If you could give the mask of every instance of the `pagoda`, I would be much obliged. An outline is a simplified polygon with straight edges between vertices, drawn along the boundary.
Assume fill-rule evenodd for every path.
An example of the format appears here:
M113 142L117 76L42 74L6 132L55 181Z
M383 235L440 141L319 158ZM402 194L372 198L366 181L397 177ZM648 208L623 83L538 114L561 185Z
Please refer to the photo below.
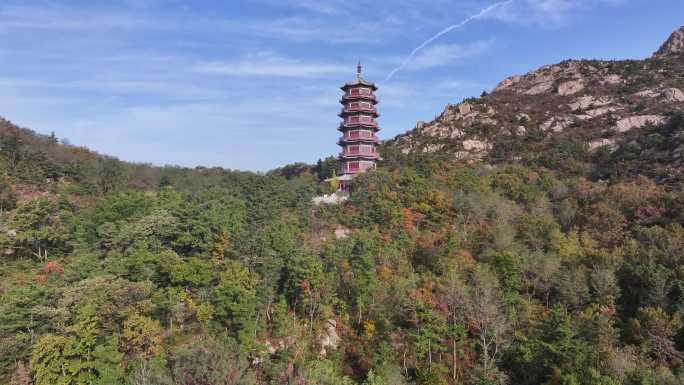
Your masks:
M348 190L350 181L355 175L376 167L376 162L380 159L378 150L379 140L376 134L380 129L375 119L379 116L376 108L377 100L374 93L377 89L376 85L363 79L361 63L357 67L357 75L355 81L348 83L340 88L345 92L340 102L343 106L339 115L343 120L338 129L342 134L337 143L343 149L339 155L340 165L339 179L341 183L340 187L344 190Z

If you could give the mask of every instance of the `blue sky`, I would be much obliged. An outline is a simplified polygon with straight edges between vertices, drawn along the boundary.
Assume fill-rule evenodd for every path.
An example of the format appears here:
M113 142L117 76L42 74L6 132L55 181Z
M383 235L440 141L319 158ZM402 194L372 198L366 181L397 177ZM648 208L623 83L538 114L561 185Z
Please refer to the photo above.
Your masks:
M42 133L55 132L58 137L128 161L189 166L199 165L263 171L297 161L313 163L320 158L336 153L340 84L353 79L357 60L362 60L366 79L379 83L381 137L387 139L414 127L417 120L430 121L448 105L493 88L501 79L569 58L623 59L649 57L676 27L684 25L684 0L512 0L464 26L438 38L422 50L387 82L382 81L412 50L438 32L476 14L496 1L468 0L244 0L218 1L198 0L60 1L0 0L0 115Z

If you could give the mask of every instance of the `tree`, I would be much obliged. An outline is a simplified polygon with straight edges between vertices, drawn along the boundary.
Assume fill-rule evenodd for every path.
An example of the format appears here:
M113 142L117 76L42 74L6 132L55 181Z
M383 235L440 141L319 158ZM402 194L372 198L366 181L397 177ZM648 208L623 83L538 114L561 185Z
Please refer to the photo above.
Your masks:
M78 322L66 329L70 333L66 336L47 334L40 338L34 346L31 364L33 371L36 385L50 385L54 384L75 385L106 384L113 380L121 381L123 374L119 367L121 357L112 343L105 343L98 345L99 323L94 308L86 306L82 309L78 317Z
M8 179L0 179L0 217L7 211L12 210L16 207L17 199L12 187Z
M47 198L38 198L27 202L20 206L17 210L12 221L12 225L17 233L15 247L29 250L32 255L43 261L47 261L49 251L58 251L66 247L66 235L61 223L58 210L58 205Z
M109 157L104 157L99 160L97 170L97 184L99 187L102 194L106 194L112 191L122 183L124 174L124 169L121 162L117 159Z
M659 308L644 308L639 310L633 327L647 348L649 352L659 364L664 365L676 366L680 364L684 358L684 354L678 350L673 338L682 325L678 315L672 316L668 315L665 311Z
M224 339L206 336L198 341L181 346L174 354L172 367L173 385L232 385L245 384L250 377L249 363L247 359L241 355L238 347L228 339Z
M481 366L484 378L489 378L495 371L497 361L501 356L504 348L509 344L511 331L506 312L506 307L502 300L502 294L498 286L496 277L490 272L483 269L478 269L473 276L471 286L466 285L455 282L450 289L450 300L453 311L459 314L459 321L466 325L470 333L476 337L481 351Z
M241 263L234 261L226 261L226 271L220 275L218 284L213 291L213 302L215 310L216 319L230 330L230 334L234 336L241 336L245 338L251 334L254 335L256 331L257 313L256 315L257 303L257 293L255 287L255 278ZM248 327L252 333L244 335L244 332Z

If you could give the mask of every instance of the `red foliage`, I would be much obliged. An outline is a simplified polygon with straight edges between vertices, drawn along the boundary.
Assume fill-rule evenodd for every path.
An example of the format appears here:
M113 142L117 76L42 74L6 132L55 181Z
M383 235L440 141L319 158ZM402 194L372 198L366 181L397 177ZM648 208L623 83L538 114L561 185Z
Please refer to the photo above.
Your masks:
M62 277L64 274L64 267L57 261L48 261L43 267L40 272L36 277L36 281L40 283L45 283L50 279L54 277Z

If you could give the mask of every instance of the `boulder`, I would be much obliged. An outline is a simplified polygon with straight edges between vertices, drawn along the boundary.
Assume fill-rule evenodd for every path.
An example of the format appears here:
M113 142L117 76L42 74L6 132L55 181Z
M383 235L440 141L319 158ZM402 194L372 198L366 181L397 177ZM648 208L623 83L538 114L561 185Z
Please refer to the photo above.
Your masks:
M634 128L644 127L643 126L650 122L655 125L659 125L665 122L665 117L657 115L642 115L640 116L635 116L624 118L618 121L616 125L615 130L620 133L624 133Z
M470 152L482 152L488 150L491 146L491 144L485 141L476 140L470 139L462 141L462 145L464 150Z
M605 84L611 85L620 84L624 82L624 79L620 76L615 74L611 74L603 78L601 81L602 84L607 85Z
M651 89L645 89L634 94L635 96L647 98L655 98L661 95L661 93L655 90Z
M335 229L334 234L337 240L338 239L343 239L348 238L350 234L351 236L352 231L351 230L347 228L342 226L339 226Z
M547 131L549 130L555 132L561 132L571 125L574 119L570 116L562 116L558 117L554 117L541 124L540 129L543 131Z
M615 139L597 139L599 140L595 140L588 143L589 149L589 151L593 151L601 147L605 146L609 146L609 147L613 152L615 149Z
M585 89L585 85L583 80L571 80L573 81L568 81L560 84L557 91L559 95L565 96L575 94Z
M327 355L328 352L336 350L339 344L340 338L336 330L336 321L333 319L329 319L325 321L322 332L318 335L318 344L320 348L319 355L323 357Z
M662 93L662 97L669 102L684 102L684 92L677 88L667 88L669 89L665 89Z
M593 107L600 107L608 105L614 102L610 97L601 97L597 98L593 96L587 95L578 98L573 102L567 105L573 112L575 111L587 109Z
M501 91L509 88L519 82L522 78L522 76L517 75L508 78L499 83L493 92Z

